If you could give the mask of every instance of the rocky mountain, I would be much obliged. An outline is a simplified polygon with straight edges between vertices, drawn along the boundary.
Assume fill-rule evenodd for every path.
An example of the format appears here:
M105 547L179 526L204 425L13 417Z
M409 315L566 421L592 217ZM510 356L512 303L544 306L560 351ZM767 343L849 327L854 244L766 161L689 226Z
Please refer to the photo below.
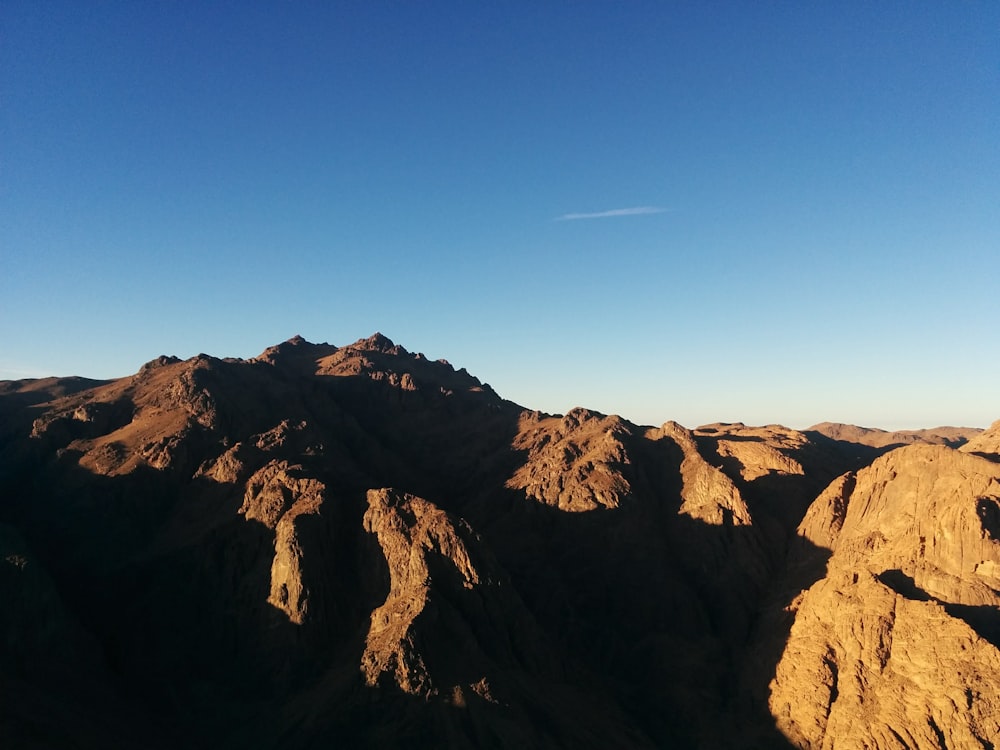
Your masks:
M837 423L825 422L812 426L804 431L812 441L835 447L858 468L870 463L879 456L891 450L908 445L919 444L945 445L956 449L978 436L983 430L979 428L951 427L941 427L919 430L888 431L884 430Z
M1000 464L943 447L916 445L891 452L855 474L846 475L815 501L799 528L799 537L812 543L813 549L793 555L793 566L819 550L830 550L824 575L789 605L795 617L771 685L769 705L780 729L799 747L893 747L990 747L1000 734L1000 579Z
M808 428L806 433L818 433L837 442L857 444L879 449L890 449L913 444L925 444L946 445L952 447L959 447L983 431L979 428L945 427L917 430L888 431L884 430L837 423L824 422Z
M463 369L413 353L378 334L343 347L291 339L250 360L160 357L120 380L51 379L0 383L0 741L4 747L468 747L591 748L994 747L1000 737L1000 459L996 432L945 428L904 435L822 424L802 432L775 425L642 426L584 409L551 416L509 402Z
M1000 456L1000 420L997 420L986 430L973 437L958 449L962 451L976 454L991 459Z

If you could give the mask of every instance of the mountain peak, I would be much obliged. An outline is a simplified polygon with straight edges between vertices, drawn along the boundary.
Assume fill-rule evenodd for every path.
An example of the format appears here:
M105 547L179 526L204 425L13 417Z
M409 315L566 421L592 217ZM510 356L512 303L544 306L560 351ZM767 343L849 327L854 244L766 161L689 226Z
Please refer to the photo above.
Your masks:
M287 364L291 361L295 362L308 361L312 358L317 358L336 351L337 347L327 343L317 344L310 342L300 335L297 334L291 338L281 343L269 347L250 361L257 362L263 362L274 365L280 363Z
M352 345L354 348L369 351L396 354L404 354L408 352L380 332L376 332L366 339L360 339Z

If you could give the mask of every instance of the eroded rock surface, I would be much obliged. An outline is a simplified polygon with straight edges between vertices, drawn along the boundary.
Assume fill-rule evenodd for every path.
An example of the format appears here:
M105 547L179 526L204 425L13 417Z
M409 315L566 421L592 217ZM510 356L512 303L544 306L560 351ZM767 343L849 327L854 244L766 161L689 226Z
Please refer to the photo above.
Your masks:
M451 516L427 500L388 489L368 491L368 508L364 517L364 529L375 535L386 561L390 582L388 597L372 614L361 665L367 684L374 686L386 680L408 693L424 697L472 690L483 696L490 691L489 679L497 670L496 662L513 662L520 658L543 661L545 656L529 652L537 645L538 634L522 604L512 596L504 576L467 522Z
M961 446L960 450L982 456L995 461L1000 460L1000 420L996 421L986 430L972 438L965 444Z
M892 451L857 473L839 478L813 505L800 527L800 537L830 552L825 575L790 605L795 620L771 684L770 709L780 730L798 747L819 748L846 747L990 747L1000 741L1000 580L996 577L1000 556L1000 465L946 447L917 445Z
M946 429L894 435L837 425L800 432L776 425L643 426L579 407L564 415L541 414L505 400L475 376L375 335L348 345L312 344L297 336L250 360L160 357L120 380L51 379L0 384L0 688L0 743L20 747L387 747L988 747L997 740L1000 499L997 430Z
M515 450L524 451L527 455L524 463L507 482L507 487L524 491L528 497L564 511L575 512L617 508L628 499L631 488L622 468L629 462L622 438L631 431L622 418L599 415L584 409L576 409L561 417L546 417L530 415L521 422L520 431L513 444Z

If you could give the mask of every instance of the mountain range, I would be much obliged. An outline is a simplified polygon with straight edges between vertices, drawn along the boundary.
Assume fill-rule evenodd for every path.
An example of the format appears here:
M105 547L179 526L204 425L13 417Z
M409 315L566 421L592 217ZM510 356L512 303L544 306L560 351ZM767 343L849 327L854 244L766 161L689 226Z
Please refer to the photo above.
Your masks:
M992 748L1000 746L1000 421L991 427L889 432L827 422L801 432L778 425L645 426L583 408L552 416L511 403L476 377L375 335L343 347L292 338L251 359L159 357L122 379L55 378L0 382L0 745L6 748L204 748L437 747L476 748Z

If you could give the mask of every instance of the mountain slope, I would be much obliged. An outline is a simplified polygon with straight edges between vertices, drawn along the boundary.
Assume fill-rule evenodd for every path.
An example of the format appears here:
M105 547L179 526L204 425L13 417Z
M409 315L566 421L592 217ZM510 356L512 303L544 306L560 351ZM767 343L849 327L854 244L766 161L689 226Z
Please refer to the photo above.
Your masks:
M800 747L989 747L1000 734L1000 488L1000 465L944 447L914 445L885 455L815 503L799 528L800 536L832 551L823 577L794 602L795 620L771 685L770 706L782 730Z
M850 703L826 702L834 719L815 729L824 687L801 676L824 673L805 644L819 632L844 670L862 657L837 646L892 599L916 639L907 663L948 671L940 642L917 639L920 621L943 623L976 659L955 681L926 678L930 697L969 687L974 697L953 723L934 718L945 737L992 739L979 697L992 686L993 568L991 525L990 460L942 446L890 452L868 470L845 445L819 433L740 425L646 427L584 409L548 416L506 401L477 378L375 335L341 347L293 338L249 360L159 357L130 377L107 382L67 379L0 384L0 530L4 549L1 666L3 689L23 697L0 705L0 731L23 745L261 747L428 745L460 747L735 747L789 747L849 736ZM856 585L867 589L829 623L826 606ZM915 508L938 519L932 532L913 521ZM965 446L988 454L987 433ZM897 490L918 504L892 500Z

